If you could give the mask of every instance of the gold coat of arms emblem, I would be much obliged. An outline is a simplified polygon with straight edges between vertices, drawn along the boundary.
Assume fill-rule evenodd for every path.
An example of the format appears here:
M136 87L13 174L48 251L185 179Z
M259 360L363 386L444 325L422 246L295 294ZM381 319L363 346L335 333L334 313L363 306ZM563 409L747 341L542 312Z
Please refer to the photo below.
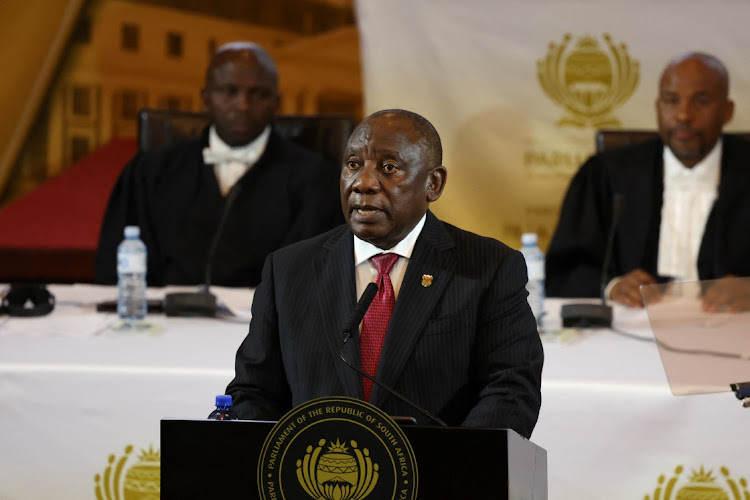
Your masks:
M571 49L573 38L569 33L564 35L562 42L558 44L550 42L546 58L537 61L537 74L540 85L548 97L565 109L565 115L556 123L561 126L605 128L620 127L620 121L613 115L613 111L629 99L635 91L640 79L640 64L630 57L626 44L615 45L609 34L602 35L604 50L596 38L588 35L577 38Z
M682 474L686 471L684 465L679 465L675 468L673 477L668 477L663 474L659 476L657 485L652 496L646 494L643 500L744 500L750 497L750 491L748 491L748 482L746 478L740 476L739 480L732 478L729 469L723 465L719 469L719 474L715 474L713 470L707 469L702 465L698 470L693 469L686 481L681 479Z
M158 500L160 496L160 451L153 449L153 445L149 445L148 450L142 449L136 462L127 467L128 463L132 459L133 445L129 444L124 449L125 454L118 459L114 454L109 455L108 464L103 474L96 474L94 478L95 482L95 495L97 500Z

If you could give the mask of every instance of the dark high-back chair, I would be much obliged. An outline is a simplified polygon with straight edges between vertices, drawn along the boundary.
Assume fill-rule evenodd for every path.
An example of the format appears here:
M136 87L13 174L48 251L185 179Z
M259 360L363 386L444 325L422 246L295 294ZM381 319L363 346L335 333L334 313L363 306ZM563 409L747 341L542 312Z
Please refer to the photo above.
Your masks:
M605 129L597 131L595 138L597 153L616 148L637 144L649 139L658 137L658 132L654 130L643 130ZM724 134L730 136L738 136L750 142L750 132L737 132Z
M277 131L291 141L319 154L337 167L341 166L343 152L349 137L355 126L355 120L349 115L332 114L331 115L280 115L275 118L274 124ZM140 152L169 145L189 137L198 135L209 122L207 114L200 112L148 108L140 109L138 120L138 145Z
M640 143L650 139L658 137L658 132L654 130L635 130L613 129L603 129L596 132L595 140L597 153L608 150Z

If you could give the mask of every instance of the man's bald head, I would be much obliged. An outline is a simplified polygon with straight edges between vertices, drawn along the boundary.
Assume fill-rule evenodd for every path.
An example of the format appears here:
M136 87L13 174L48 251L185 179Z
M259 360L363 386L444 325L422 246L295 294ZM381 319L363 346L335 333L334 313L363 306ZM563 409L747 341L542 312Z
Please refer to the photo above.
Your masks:
M278 85L278 73L275 62L265 49L259 45L252 42L242 41L233 41L225 44L219 47L212 57L207 68L205 76L205 82L206 86L210 86L214 81L214 73L215 69L229 62L237 60L253 60L263 72L267 76L273 80L274 85Z
M271 122L279 106L278 77L275 63L267 52L259 45L249 42L232 42L219 48L212 58L206 72L206 83L201 92L204 108L208 113L218 135L224 142L233 147L243 146L256 139Z
M384 117L402 118L410 122L418 133L422 136L425 156L425 164L429 167L438 166L442 164L442 145L440 137L433 125L424 117L416 113L402 109L386 109L374 113L368 116L363 123L375 118Z
M691 168L704 159L712 150L721 136L724 125L730 121L733 115L734 103L728 98L729 84L728 71L722 62L714 56L700 52L689 52L670 61L663 71L659 83L659 93L656 104L659 132L663 141L684 166Z
M729 94L729 74L727 69L723 62L713 55L701 52L694 51L685 53L676 57L669 62L662 72L660 79L660 86L663 84L664 78L674 71L678 67L686 64L696 64L702 66L705 70L713 73L721 84L721 88L725 99Z

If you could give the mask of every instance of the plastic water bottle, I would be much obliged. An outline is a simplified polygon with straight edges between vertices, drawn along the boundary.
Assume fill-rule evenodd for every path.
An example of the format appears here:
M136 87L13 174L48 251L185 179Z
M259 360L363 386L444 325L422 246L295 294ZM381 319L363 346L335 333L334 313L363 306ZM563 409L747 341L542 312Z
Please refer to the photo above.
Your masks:
M545 275L545 256L538 246L538 239L536 233L524 233L521 238L522 246L520 250L525 259L528 273L528 281L526 286L528 293L528 302L539 326L542 326L542 319L544 312L545 286L544 287Z
M217 420L235 420L237 419L232 410L232 395L217 395L215 401L216 409L209 414L208 419Z
M135 327L137 322L145 317L147 310L146 290L147 256L147 250L145 245L140 239L140 230L138 226L126 226L124 230L125 238L118 247L117 256L118 288L118 299L117 308L118 316L130 326Z

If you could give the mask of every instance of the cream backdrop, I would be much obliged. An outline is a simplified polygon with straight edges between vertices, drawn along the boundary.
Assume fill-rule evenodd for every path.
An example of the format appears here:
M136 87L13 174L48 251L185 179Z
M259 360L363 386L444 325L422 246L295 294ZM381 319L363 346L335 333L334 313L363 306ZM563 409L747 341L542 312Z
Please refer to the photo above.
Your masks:
M692 49L716 54L727 64L731 75L731 93L737 102L735 118L728 130L750 130L750 118L745 111L750 100L750 66L748 62L750 3L744 0L727 0L720 2L589 0L550 2L539 0L408 0L359 1L356 6L361 35L365 112L395 107L413 110L429 118L443 138L448 178L447 190L433 209L442 218L473 231L500 239L518 248L521 232L538 231L542 247L546 249L569 178L594 149L594 131L598 124L631 128L655 128L654 102L659 74L665 63L674 56ZM538 78L538 62L545 61L553 43L559 50L559 65L549 64L549 87L558 93L555 101L544 91ZM606 101L613 103L611 112L584 121L586 110L597 110ZM583 121L585 125L559 125L562 119ZM576 105L579 112L567 112L560 101ZM621 60L619 72L614 62L618 56Z

